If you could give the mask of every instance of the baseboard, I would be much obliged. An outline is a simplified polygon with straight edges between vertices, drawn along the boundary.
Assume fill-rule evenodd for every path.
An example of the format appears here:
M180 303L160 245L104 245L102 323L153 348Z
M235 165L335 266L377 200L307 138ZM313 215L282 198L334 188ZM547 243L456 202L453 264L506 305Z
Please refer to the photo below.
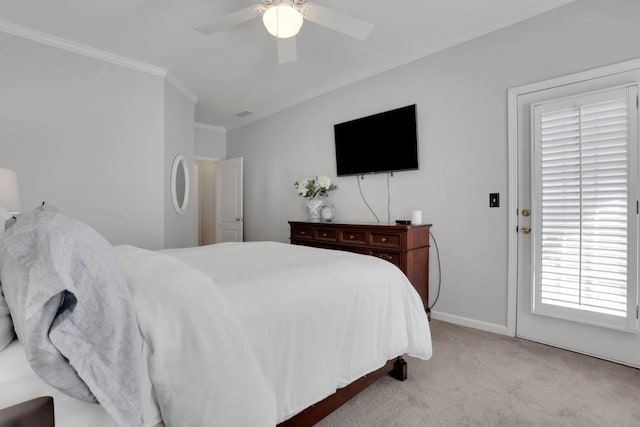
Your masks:
M439 320L458 325L468 327L503 335L509 335L507 326L490 323L455 315L436 311L431 312L432 319Z

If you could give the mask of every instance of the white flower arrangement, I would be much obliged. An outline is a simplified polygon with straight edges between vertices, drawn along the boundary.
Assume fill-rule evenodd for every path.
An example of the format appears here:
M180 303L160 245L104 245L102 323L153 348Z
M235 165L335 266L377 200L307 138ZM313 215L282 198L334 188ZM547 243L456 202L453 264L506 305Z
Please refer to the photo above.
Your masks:
M333 184L332 183L330 178L326 176L317 176L314 178L305 178L299 181L295 182L295 184L298 194L303 197L311 199L318 197L323 197L327 196L329 191L337 189L337 185Z

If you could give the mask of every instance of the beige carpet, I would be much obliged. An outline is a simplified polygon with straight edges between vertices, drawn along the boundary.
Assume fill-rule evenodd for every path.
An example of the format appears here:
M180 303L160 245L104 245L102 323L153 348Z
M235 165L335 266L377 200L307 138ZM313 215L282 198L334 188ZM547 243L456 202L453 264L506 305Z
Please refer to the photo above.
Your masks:
M434 356L429 362L408 358L409 380L401 382L385 377L321 422L318 426L327 427L361 426L372 427L407 426L569 426L573 427L602 426L612 427L627 426L640 426L640 370L619 365L594 358L523 340L507 337L441 322L432 321Z

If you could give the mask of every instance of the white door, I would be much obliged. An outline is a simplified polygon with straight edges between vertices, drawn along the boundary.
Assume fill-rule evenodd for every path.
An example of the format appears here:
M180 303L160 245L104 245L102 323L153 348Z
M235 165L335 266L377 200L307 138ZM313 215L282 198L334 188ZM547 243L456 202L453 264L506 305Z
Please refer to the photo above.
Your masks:
M216 230L215 234L217 243L228 242L243 242L243 158L237 158L216 162Z
M518 284L516 336L630 365L640 367L640 336L638 332L638 162L638 118L637 97L640 72L633 71L518 96Z

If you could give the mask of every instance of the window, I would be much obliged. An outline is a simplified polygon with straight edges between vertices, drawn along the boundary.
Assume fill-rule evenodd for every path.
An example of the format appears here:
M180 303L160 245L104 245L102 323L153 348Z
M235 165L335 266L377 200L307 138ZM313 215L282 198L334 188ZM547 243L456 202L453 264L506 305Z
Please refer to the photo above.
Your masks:
M637 329L638 206L638 179L637 86L630 86L532 105L534 222L534 264L538 273L534 280L534 313L622 329Z

